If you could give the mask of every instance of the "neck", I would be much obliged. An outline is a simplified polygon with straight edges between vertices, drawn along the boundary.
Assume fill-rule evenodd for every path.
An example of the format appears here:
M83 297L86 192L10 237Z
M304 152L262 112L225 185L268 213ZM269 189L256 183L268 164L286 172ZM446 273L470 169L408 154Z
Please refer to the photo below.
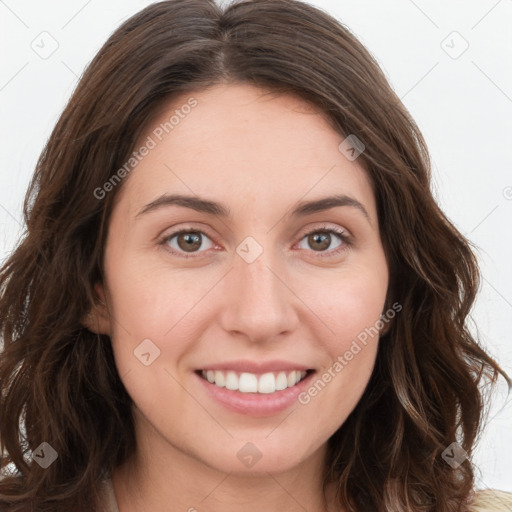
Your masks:
M324 470L325 446L297 466L283 472L222 472L191 454L185 453L155 432L137 440L137 449L133 456L114 471L112 480L120 512L141 512L145 510L156 512L167 512L172 504L172 510L190 511L243 512L280 512L284 510L306 510L310 512L329 512L340 509L334 506L333 486L328 487L326 496L322 487Z

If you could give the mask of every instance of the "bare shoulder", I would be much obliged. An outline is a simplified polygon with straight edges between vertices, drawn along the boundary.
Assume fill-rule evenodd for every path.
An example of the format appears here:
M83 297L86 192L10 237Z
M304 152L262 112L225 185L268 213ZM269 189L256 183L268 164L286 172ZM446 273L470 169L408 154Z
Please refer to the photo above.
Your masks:
M471 512L508 512L512 511L512 493L493 489L485 489L476 491L470 508Z

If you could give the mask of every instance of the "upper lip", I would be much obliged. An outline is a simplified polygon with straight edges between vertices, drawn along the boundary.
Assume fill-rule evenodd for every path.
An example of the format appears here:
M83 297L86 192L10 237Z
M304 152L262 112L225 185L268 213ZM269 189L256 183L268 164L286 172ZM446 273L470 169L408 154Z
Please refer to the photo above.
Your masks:
M206 365L199 370L228 370L240 372L255 373L255 374L282 371L294 371L292 370L306 371L312 369L309 367L301 364L283 360L256 361L252 360L235 360L219 363Z

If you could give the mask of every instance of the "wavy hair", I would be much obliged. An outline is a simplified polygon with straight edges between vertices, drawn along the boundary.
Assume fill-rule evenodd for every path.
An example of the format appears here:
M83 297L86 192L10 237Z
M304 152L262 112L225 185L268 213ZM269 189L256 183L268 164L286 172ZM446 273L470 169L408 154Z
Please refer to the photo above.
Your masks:
M114 32L88 66L57 123L39 159L22 208L27 229L0 271L0 332L3 348L0 364L0 467L6 474L0 481L0 504L11 504L9 510L90 511L98 507L98 483L133 453L135 441L130 399L116 370L110 338L87 331L81 321L98 299L93 286L102 280L104 247L112 205L123 183L100 199L96 193L127 160L151 118L176 95L220 83L250 83L273 91L293 94L321 108L339 135L355 134L367 147L360 157L372 182L378 209L379 227L391 271L387 303L399 302L403 309L380 340L375 368L362 398L339 430L329 439L324 482L336 482L338 501L350 511L462 511L474 485L474 470L469 459L454 471L440 455L454 441L471 456L485 419L486 393L502 374L510 388L511 380L471 333L467 322L479 285L479 270L470 244L439 209L430 190L431 165L426 144L415 122L393 91L375 59L345 26L323 11L297 0L242 0L221 8L212 0L171 0L152 4L126 21ZM45 441L59 453L54 463L44 470L29 455Z

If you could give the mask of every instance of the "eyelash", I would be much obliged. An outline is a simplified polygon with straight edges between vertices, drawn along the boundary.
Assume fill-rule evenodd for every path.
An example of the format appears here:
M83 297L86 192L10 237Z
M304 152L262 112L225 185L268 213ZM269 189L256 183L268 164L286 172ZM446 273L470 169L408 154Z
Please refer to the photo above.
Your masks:
M303 234L299 241L313 234L321 233L324 234L335 234L341 239L342 243L338 248L330 251L317 251L320 258L329 258L339 254L347 250L352 246L352 242L351 238L345 230L325 226L321 226ZM160 246L165 246L170 240L179 235L185 233L194 233L204 235L211 239L209 235L203 231L190 228L184 228L166 235L159 243ZM201 252L189 253L189 254L177 251L171 248L167 248L165 249L184 258L195 258Z

